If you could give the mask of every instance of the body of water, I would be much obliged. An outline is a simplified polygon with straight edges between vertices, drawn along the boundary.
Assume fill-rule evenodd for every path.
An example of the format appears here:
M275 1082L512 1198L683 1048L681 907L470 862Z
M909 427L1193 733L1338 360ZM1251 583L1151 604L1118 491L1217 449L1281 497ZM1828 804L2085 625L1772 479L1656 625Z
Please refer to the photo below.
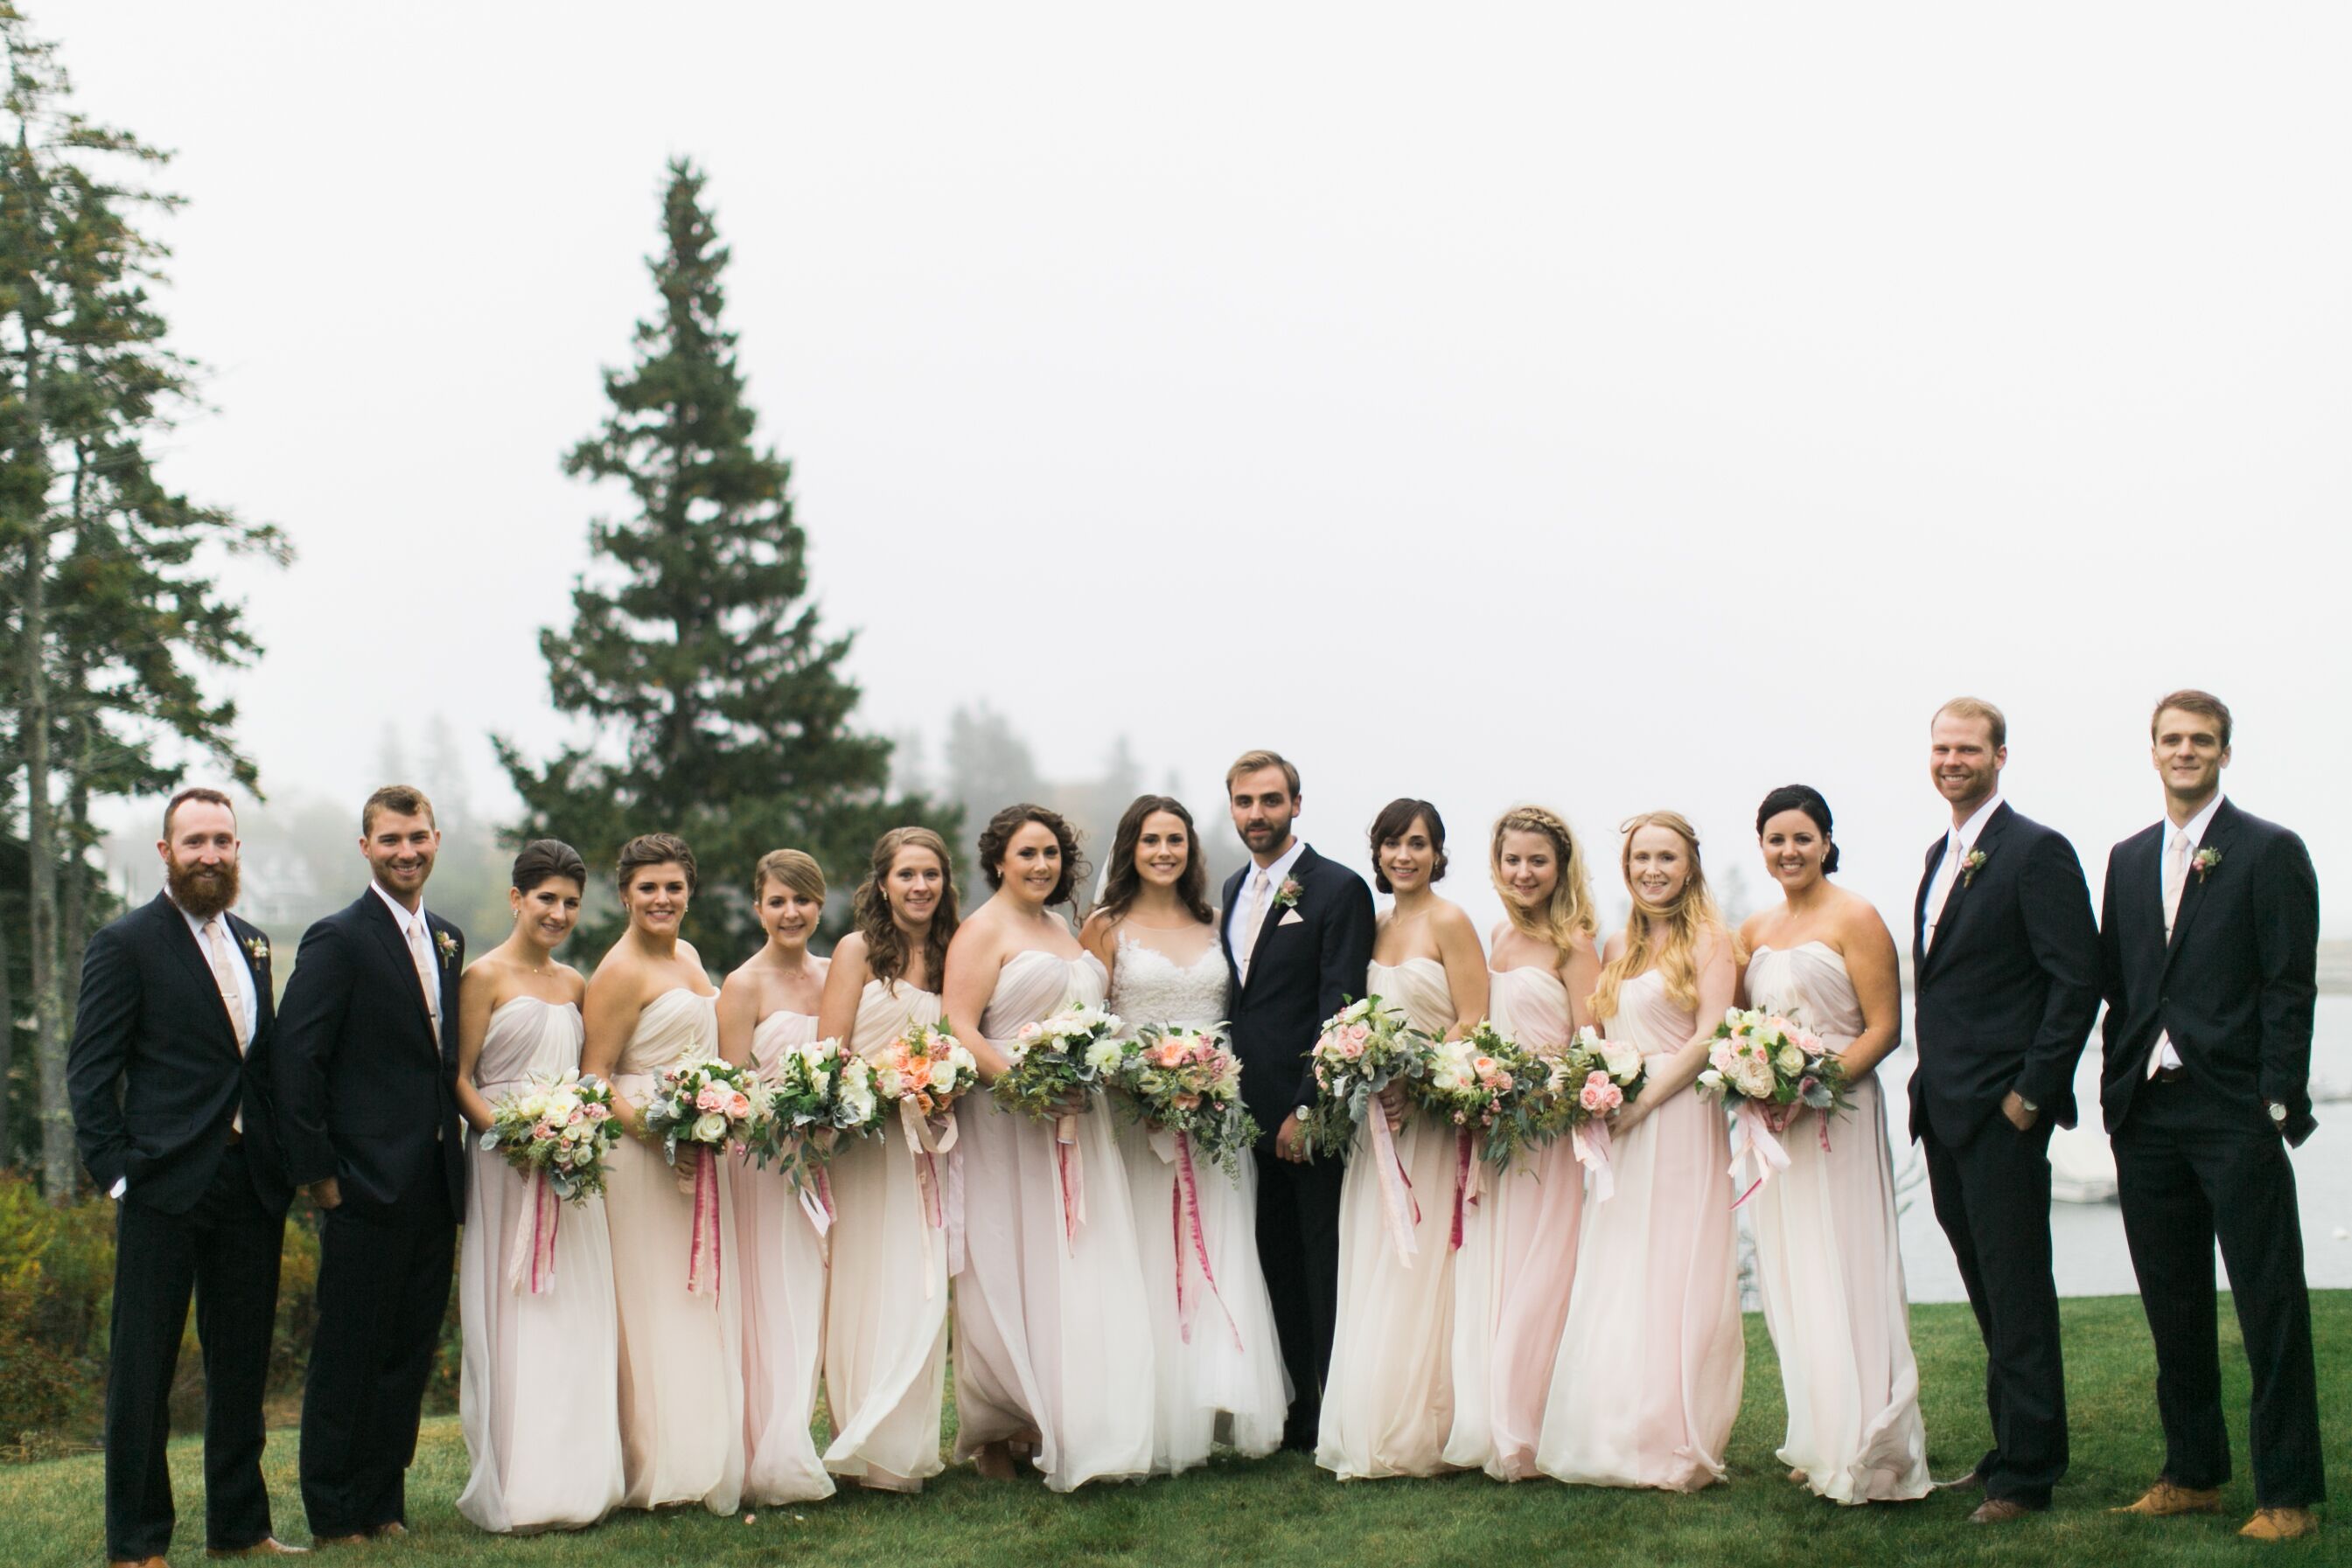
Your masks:
M2319 1127L2291 1157L2296 1175L2308 1284L2315 1288L2352 1288L2352 995L2319 998L2311 1073ZM1951 1250L1933 1213L1922 1151L1906 1138L1907 1084L1916 1059L1908 1043L1880 1066L1903 1210L1899 1221L1909 1299L1919 1301L1961 1301L1966 1296ZM2118 1207L2112 1201L2053 1203L2052 1222L2056 1283L2061 1295L2137 1294ZM2096 1105L2101 1054L2095 1030L2077 1074L2080 1127L2053 1143L2053 1163L2064 1169L2098 1170L2106 1142ZM2217 1276L2227 1281L2217 1254Z

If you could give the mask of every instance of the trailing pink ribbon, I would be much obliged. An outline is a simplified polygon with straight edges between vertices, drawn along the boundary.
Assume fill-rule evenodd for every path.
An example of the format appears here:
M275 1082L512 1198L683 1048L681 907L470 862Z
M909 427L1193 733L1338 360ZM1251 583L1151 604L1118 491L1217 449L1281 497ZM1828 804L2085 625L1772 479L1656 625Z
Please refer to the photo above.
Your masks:
M826 1166L819 1165L814 1167L814 1186L795 1184L801 1207L820 1239L825 1239L835 1218L835 1211Z
M513 1293L541 1294L552 1285L554 1275L554 1247L562 1205L545 1171L534 1173L529 1184L530 1197L517 1211L517 1221L509 1247L509 1287Z
M1402 1265L1409 1269L1418 1249L1414 1231L1422 1214L1390 1129L1386 1111L1375 1095L1369 1104L1367 1115L1387 1228Z
M1611 1158L1612 1136L1608 1121L1601 1116L1573 1126L1570 1134L1571 1150L1575 1160L1591 1173L1593 1202L1603 1202L1613 1197L1614 1180Z
M951 1117L945 1119L944 1131L935 1137L929 1123L911 1099L899 1101L901 1124L913 1169L925 1224L946 1232L948 1256L946 1271L950 1279L961 1271L963 1242L961 1161L957 1149L958 1124ZM937 1293L929 1243L922 1248L926 1300Z
M1171 1186L1171 1228L1175 1254L1175 1284L1181 1336L1186 1344L1192 1342L1192 1322L1199 1298L1187 1292L1187 1244L1211 1294L1228 1323L1236 1351L1244 1349L1238 1326L1218 1287L1206 1242L1198 1190L1198 1180L1187 1134L1155 1132L1150 1140L1157 1152L1175 1165L1175 1180Z
M1731 1161L1727 1171L1736 1182L1747 1180L1747 1167L1751 1155L1757 1163L1757 1173L1734 1201L1733 1209L1740 1207L1778 1171L1789 1168L1790 1155L1771 1130L1765 1107L1757 1101L1742 1098L1737 1104L1730 1130Z
M1077 1141L1077 1118L1065 1115L1055 1123L1055 1145L1064 1222L1066 1255L1073 1254L1076 1237L1085 1219L1084 1191L1081 1152Z
M1465 1127L1457 1130L1456 1166L1450 1246L1450 1250L1459 1250L1465 1240L1465 1206L1476 1207L1483 1191L1481 1163L1475 1156L1474 1146L1475 1129Z
M715 1152L709 1145L698 1145L693 1183L693 1209L688 1283L688 1294L716 1299L720 1292L722 1269L719 1176Z

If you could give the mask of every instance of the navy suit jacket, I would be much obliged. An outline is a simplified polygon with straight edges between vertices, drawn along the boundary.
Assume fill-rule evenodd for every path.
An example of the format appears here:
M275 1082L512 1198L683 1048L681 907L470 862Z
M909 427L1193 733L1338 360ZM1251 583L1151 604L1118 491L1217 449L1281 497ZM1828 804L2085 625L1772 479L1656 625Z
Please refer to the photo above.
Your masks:
M1242 1066L1242 1093L1267 1144L1291 1112L1311 1104L1317 1095L1309 1059L1322 1022L1364 992L1375 931L1371 893L1360 875L1304 848L1288 874L1300 884L1300 896L1289 908L1270 906L1258 933L1246 984L1240 979L1229 919L1252 866L1237 872L1224 883L1219 929L1230 978L1229 1034Z

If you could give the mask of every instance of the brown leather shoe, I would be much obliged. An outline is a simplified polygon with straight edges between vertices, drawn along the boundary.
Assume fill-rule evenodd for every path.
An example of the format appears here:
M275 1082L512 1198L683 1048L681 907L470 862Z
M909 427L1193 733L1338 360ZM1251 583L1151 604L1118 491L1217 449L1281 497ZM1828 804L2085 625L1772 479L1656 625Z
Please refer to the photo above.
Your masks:
M373 1533L376 1539L397 1539L405 1537L409 1533L404 1523L394 1521L386 1522L375 1528Z
M2188 1514L2213 1514L2221 1511L2221 1494L2219 1489L2197 1489L2182 1487L2166 1479L2160 1479L2132 1504L2108 1510L2114 1513L2157 1517L2170 1517Z
M2010 1522L2038 1511L2011 1499L1989 1498L1969 1515L1967 1521L1972 1524L1997 1524Z
M2245 1539L2271 1542L2282 1542L2316 1533L2319 1528L2318 1521L2311 1510L2305 1508L2263 1508L2258 1510L2239 1533Z
M366 1532L351 1533L327 1536L314 1536L312 1549L352 1546L366 1544L371 1538Z

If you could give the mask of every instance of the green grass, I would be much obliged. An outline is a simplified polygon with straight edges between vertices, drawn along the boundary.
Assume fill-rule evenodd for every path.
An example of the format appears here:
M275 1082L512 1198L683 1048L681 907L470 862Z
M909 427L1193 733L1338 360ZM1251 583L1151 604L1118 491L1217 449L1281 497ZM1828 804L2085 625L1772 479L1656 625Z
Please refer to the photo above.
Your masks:
M2153 1478L2161 1461L2148 1335L2136 1298L2095 1298L2063 1303L2074 1462L2050 1514L1990 1531L1962 1522L1974 1499L1949 1493L1916 1504L1839 1511L1787 1483L1772 1456L1783 1415L1776 1365L1759 1317L1749 1316L1746 1402L1730 1447L1730 1482L1691 1497L1565 1488L1544 1480L1505 1488L1478 1476L1339 1485L1297 1456L1214 1465L1180 1478L1055 1497L1032 1480L993 1486L955 1469L915 1499L852 1492L824 1503L761 1511L754 1524L690 1510L618 1515L592 1532L504 1540L475 1532L453 1511L467 1461L455 1418L428 1421L410 1486L410 1540L344 1550L329 1561L362 1568L487 1565L823 1563L827 1565L1147 1563L1155 1568L1262 1562L1401 1568L1406 1564L1734 1563L2071 1564L2131 1561L2243 1563L2259 1549L2232 1537L2253 1506L2244 1439L2248 1379L2232 1318L2222 1312L2226 1399L2238 1468L2221 1518L2147 1521L2107 1515ZM16 1568L84 1568L101 1560L101 1461L89 1455L0 1469L0 1561ZM1966 1308L1937 1305L1913 1312L1933 1470L1940 1477L1964 1470L1987 1446L1980 1344ZM2314 1292L2327 1469L2340 1487L2352 1479L2352 1291ZM173 1444L180 1563L201 1562L200 1445L191 1438ZM273 1438L267 1466L281 1534L302 1540L291 1430ZM2296 1563L2352 1562L2352 1523L2281 1551Z

